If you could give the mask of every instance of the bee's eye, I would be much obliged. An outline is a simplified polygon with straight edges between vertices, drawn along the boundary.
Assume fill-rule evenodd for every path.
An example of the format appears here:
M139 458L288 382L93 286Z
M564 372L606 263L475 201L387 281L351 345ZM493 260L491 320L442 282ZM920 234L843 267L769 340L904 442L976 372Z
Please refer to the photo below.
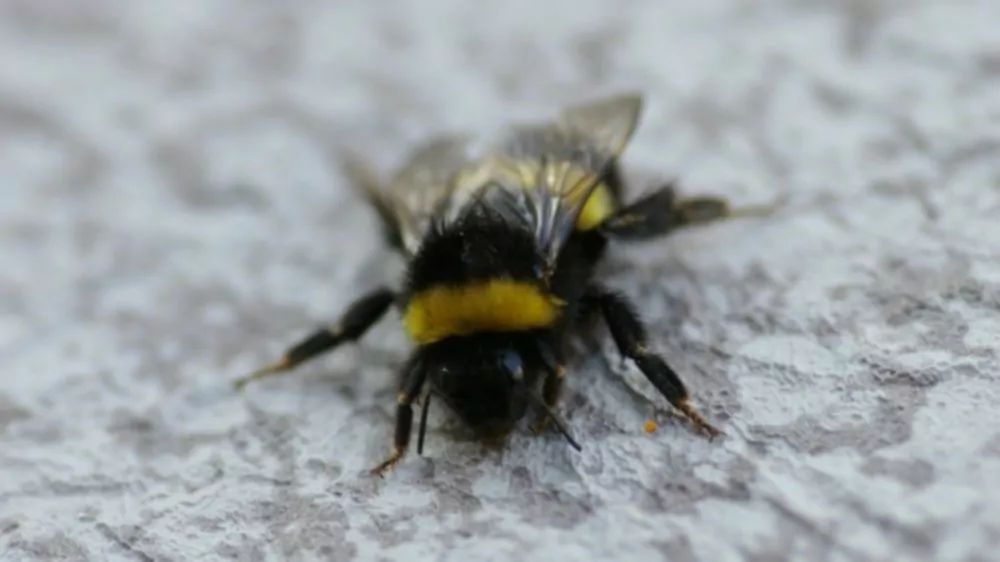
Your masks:
M523 375L523 367L521 358L519 354L512 350L508 350L503 352L500 358L501 365L504 371L509 374L515 379L520 379Z

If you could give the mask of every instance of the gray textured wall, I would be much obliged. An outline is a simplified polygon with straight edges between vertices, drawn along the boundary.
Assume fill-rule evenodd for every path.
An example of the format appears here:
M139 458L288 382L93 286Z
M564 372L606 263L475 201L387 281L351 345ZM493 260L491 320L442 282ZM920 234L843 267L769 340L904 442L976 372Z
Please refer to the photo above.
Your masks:
M1000 440L998 207L1000 203L1000 2L966 1L502 1L181 2L0 0L0 506L0 560L649 560L1000 561ZM389 451L394 370L407 346L395 322L382 322L364 343L238 395L226 386L320 322L333 319L350 299L394 270L381 265L373 220L331 163L344 146L366 151L383 167L397 162L411 142L442 129L485 130L508 118L546 115L560 104L624 88L639 88L649 96L645 118L625 161L635 194L668 176L680 179L683 193L722 193L743 204L790 194L792 208L770 219L728 223L617 251L607 279L640 302L658 344L689 382L699 405L729 433L713 444L672 420L639 373L592 359L575 366L564 409L585 450L576 455L555 436L519 436L501 456L454 439L443 414L434 415L424 459L413 455L382 483L363 474ZM663 424L652 436L641 429L651 415Z

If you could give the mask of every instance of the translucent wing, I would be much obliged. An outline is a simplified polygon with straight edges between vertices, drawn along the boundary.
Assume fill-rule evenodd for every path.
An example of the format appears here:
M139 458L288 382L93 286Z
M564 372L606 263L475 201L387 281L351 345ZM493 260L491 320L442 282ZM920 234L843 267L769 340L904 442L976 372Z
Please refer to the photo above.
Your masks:
M553 267L563 245L574 229L581 210L632 137L642 110L642 99L638 94L627 93L565 108L557 118L547 122L513 125L482 153L474 157L471 137L463 134L449 134L432 137L417 148L386 186L379 185L372 173L358 173L361 168L355 166L356 185L363 186L365 195L378 211L395 245L404 252L412 255L435 222L447 223L462 215L475 202L493 201L506 216L520 221L533 232L549 268Z
M381 181L377 172L366 159L353 152L348 152L341 155L340 160L341 167L348 179L348 184L352 188L372 206L379 216L384 236L392 247L398 250L402 250L402 243L400 222L383 193Z
M388 230L395 240L395 244L400 250L411 254L416 251L435 215L450 204L454 187L453 176L470 162L469 150L470 136L455 134L447 134L430 138L415 149L394 176L384 186L374 179L374 174L361 168L355 160L352 167L355 184L361 186L366 197L374 205Z
M638 124L643 108L643 100L640 94L630 92L566 108L563 112L560 121L561 126L588 138L596 148L616 157L620 155L631 138Z
M490 176L502 187L502 204L508 215L518 216L532 230L549 268L553 268L564 243L574 231L581 211L624 149L634 132L642 109L641 98L631 93L566 108L559 118L548 123L513 126L503 138L494 154Z

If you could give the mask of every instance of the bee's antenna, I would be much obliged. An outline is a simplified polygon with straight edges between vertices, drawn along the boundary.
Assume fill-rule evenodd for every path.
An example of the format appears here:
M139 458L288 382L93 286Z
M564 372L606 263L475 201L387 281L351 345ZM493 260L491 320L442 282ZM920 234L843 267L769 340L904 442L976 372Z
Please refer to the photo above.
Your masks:
M527 393L532 399L545 413L553 423L562 435L573 448L579 452L583 449L580 445L569 432L564 421L559 417L557 413L547 406L541 398L534 392Z

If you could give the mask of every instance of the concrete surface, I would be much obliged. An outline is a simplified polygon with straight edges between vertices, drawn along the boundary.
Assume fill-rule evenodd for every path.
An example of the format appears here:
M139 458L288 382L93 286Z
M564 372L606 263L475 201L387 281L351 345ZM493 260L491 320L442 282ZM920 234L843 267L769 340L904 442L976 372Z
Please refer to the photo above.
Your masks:
M1000 3L993 1L587 1L199 2L0 0L0 504L1 560L334 560L338 561L607 560L1000 561L1000 383L997 378L1000 325L1000 188ZM625 159L635 194L667 177L679 177L684 193L722 193L743 204L790 193L793 208L769 219L719 225L640 247L617 248L607 279L640 302L657 340L728 437L712 444L673 421L637 372L591 358L574 367L564 409L585 450L577 455L555 436L520 437L500 456L460 440L436 411L423 459L413 455L382 483L363 474L389 450L394 372L407 347L397 324L386 320L360 346L330 355L295 374L233 394L227 382L266 361L385 275L372 217L348 191L332 160L345 147L366 151L387 168L417 139L443 129L485 130L508 118L544 115L561 103L622 88L642 88L650 99L644 121ZM641 431L648 415L663 424L652 436Z

